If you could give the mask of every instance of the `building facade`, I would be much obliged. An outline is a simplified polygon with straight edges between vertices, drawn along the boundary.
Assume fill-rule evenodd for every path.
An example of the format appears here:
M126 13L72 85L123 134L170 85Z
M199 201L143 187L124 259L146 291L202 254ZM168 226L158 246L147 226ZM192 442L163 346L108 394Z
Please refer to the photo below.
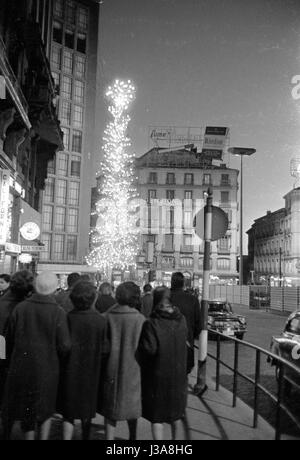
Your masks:
M249 244L248 242L250 266L255 282L280 286L300 286L300 188L296 188L291 191L284 197L285 203L285 207L274 212L268 211L266 215L256 220L248 232Z
M206 195L209 187L213 190L213 204L222 208L228 215L229 227L225 236L219 241L212 243L211 266L211 282L236 283L237 278L238 230L237 216L238 212L238 171L227 168L225 164L215 165L211 162L201 163L193 148L175 149L164 149L154 148L136 161L138 181L138 189L141 201L140 230L140 246L141 250L138 256L138 279L146 281L149 270L155 272L156 280L160 283L169 284L172 272L177 271L183 272L190 285L197 287L202 285L204 249L203 241L195 234L194 225L194 219L198 212L202 213L206 202Z
M86 272L90 271L85 262L89 249L90 216L91 190L95 181L94 163L93 158L99 148L97 144L96 107L98 96L98 74L99 2L88 0L73 1L65 0L54 0L52 6L52 19L49 52L51 70L57 91L56 110L64 135L64 146L48 164L46 187L41 199L42 218L42 240L45 245L45 250L40 256L39 270L50 269L63 277L73 271Z
M40 252L43 248L40 232L41 228L40 199L47 175L47 163L54 158L56 151L63 148L63 136L54 105L56 90L47 55L50 46L51 14L52 1L42 2L35 0L2 0L0 19L0 272L11 273L22 267L31 267L35 271Z

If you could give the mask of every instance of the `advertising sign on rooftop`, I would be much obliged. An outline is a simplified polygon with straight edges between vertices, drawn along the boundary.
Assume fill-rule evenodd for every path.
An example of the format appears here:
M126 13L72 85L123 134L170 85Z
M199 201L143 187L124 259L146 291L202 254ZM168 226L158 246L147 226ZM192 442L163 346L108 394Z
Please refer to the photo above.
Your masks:
M206 158L222 160L224 150L226 146L226 141L229 133L229 129L225 127L207 127L205 131L202 153Z

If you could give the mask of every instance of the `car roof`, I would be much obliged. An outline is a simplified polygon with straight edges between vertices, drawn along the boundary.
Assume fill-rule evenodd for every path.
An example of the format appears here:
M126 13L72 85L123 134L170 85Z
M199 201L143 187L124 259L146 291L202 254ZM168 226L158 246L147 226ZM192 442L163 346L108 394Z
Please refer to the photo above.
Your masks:
M207 301L210 303L227 303L227 300L225 299L219 298L214 299Z

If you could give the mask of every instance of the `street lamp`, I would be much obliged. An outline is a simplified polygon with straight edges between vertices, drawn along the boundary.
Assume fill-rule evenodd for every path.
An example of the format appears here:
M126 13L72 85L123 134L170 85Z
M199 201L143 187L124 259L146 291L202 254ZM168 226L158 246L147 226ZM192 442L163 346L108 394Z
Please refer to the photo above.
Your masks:
M241 162L241 167L240 190L240 252L239 273L239 285L242 286L243 284L243 156L250 156L257 152L256 150L251 148L245 148L236 147L228 149L228 152L236 156L240 156Z

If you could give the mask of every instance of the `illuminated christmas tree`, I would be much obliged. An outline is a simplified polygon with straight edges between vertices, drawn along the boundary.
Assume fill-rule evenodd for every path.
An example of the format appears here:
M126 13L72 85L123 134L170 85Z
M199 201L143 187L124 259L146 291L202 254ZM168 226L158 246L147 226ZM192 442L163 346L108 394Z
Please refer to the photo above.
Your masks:
M88 264L109 275L114 268L123 270L135 265L138 248L138 237L136 221L133 204L137 194L134 185L134 156L130 149L130 140L127 136L127 131L130 120L128 113L129 105L135 98L135 89L130 81L126 82L116 80L113 86L108 88L106 96L112 102L108 109L113 119L108 124L104 133L103 142L104 157L98 174L101 178L101 184L99 190L100 198L96 206L97 224L91 235L91 251L87 259Z

